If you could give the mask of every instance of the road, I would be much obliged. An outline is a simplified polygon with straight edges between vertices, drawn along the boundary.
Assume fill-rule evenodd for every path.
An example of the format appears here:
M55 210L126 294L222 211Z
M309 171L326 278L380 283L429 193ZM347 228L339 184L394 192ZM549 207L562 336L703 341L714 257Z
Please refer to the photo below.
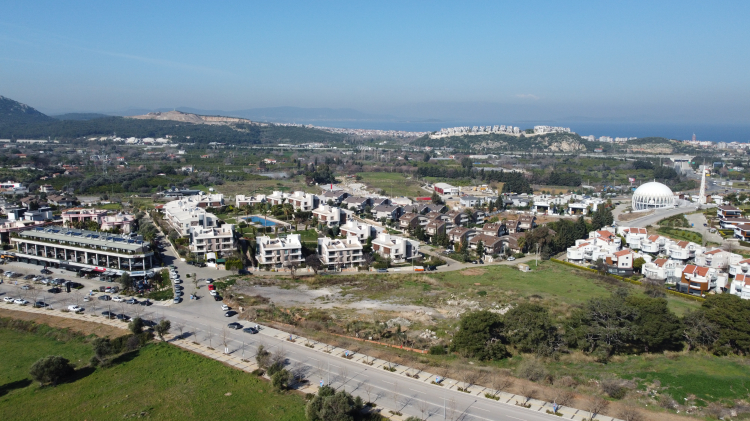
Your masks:
M432 375L423 372L419 380L403 375L407 367L397 366L397 371L393 373L382 368L386 361L378 360L371 366L363 363L363 356L359 354L351 360L340 357L344 350L335 349L329 353L324 352L324 345L316 343L315 348L305 347L301 338L295 344L285 340L289 334L269 327L263 327L260 334L256 335L226 329L227 323L237 321L237 316L226 317L219 304L207 296L197 300L184 300L181 304L157 303L148 307L100 301L80 302L86 312L97 313L107 309L150 320L170 319L175 334L179 331L178 326L182 326L190 340L221 349L225 334L230 353L252 360L258 345L262 345L271 352L281 350L286 355L288 365L302 372L312 384L323 382L348 391L365 399L370 399L383 408L392 408L408 416L430 415L427 419L498 420L516 421L521 420L553 420L559 418L545 413L550 406L541 401L531 400L532 410L512 404L521 397L504 394L499 402L484 397L485 389L479 386L470 387L471 393L459 392L455 390L459 383L448 379L442 387L431 384ZM44 291L37 299L42 298L55 309L64 308L74 302L70 293L49 294L43 285L34 285ZM32 292L20 290L21 279L18 287L7 281L0 286L0 295L16 297L25 294L26 299L32 299ZM7 270L18 270L25 273L38 273L38 266L13 263L3 267ZM84 284L86 289L93 289L99 285L112 285L98 280L73 279ZM566 418L581 419L584 412L565 408ZM250 322L240 321L245 327L250 326ZM194 288L189 282L185 289Z

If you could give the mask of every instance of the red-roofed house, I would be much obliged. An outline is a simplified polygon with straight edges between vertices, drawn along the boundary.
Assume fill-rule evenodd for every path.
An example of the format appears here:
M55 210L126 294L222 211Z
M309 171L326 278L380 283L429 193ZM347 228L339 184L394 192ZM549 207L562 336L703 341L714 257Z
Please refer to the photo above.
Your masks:
M661 258L647 263L642 266L642 272L645 277L649 279L660 280L664 281L669 284L674 284L679 281L682 275L682 271L684 264L678 261Z
M625 249L611 254L606 257L606 261L608 268L608 272L624 276L630 276L633 272L634 253L629 249Z
M750 275L738 274L732 282L729 288L729 293L738 296L743 299L750 299Z
M593 244L600 247L605 248L611 253L612 253L620 249L621 245L621 239L614 234L613 232L605 230L601 230L597 231L593 231L589 233L589 239L593 241Z
M681 281L679 287L682 292L698 295L704 295L716 287L716 282L718 275L717 269L693 265L687 265L683 270Z
M679 242L671 244L666 248L666 252L670 258L684 261L695 257L696 250L702 249L698 244L686 241L679 241Z
M730 267L730 265L739 263L743 258L741 255L729 252L722 249L717 248L709 251L697 250L695 256L695 264L697 265L710 267L725 270Z

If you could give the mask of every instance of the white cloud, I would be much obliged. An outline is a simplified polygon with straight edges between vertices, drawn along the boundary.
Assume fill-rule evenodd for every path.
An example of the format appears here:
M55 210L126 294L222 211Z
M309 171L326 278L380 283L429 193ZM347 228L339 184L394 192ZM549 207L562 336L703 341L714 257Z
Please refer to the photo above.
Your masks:
M516 96L517 98L526 99L538 100L539 98L539 97L533 94L517 94Z

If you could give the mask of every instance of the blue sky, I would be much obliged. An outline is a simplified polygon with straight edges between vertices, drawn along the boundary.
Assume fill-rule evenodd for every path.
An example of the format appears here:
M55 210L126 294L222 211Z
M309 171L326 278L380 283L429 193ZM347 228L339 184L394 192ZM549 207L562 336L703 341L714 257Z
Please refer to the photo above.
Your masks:
M417 118L555 118L658 122L749 123L750 109L750 29L750 2L631 1L417 2L248 2L99 1L93 2L0 2L0 93L48 112L79 111L111 111L129 108L187 107L228 110L280 106L355 108L362 111Z

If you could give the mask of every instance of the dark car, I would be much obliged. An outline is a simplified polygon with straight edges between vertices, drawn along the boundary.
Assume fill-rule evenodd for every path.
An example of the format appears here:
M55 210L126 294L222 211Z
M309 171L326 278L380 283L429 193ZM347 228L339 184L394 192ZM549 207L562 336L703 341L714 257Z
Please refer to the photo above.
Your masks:
M124 314L117 314L115 317L120 320L126 321L131 319L130 318L130 317Z
M43 269L42 268L41 273L47 275L52 274L52 271L51 271L47 269Z
M111 300L111 296L107 295L102 295L97 298L100 300L107 301Z
M179 285L173 285L174 290L183 290L184 288L183 286Z
M199 262L195 263L195 265L196 267L203 268L207 266L206 263L202 262Z
M228 324L228 327L235 330L242 329L243 326L239 323L237 322L233 322Z
M389 271L386 269L377 269L376 272L379 273L386 273Z
M116 317L116 314L109 311L103 311L101 314L106 317L112 319Z
M484 262L481 258L479 261L478 259L479 264L484 264Z
M34 305L34 307L40 308L49 306L43 301L37 301Z
M224 316L227 317L231 317L237 314L237 312L235 311L229 310L231 311L227 311Z
M24 276L23 279L28 280L32 279L36 275L27 274L29 275Z
M148 306L153 304L147 299L143 301L141 301L137 304L139 304L143 306Z
M224 299L220 296L218 295L214 295L216 296L213 296L215 301L221 301Z
M428 266L428 270L430 271L434 271L438 269L437 268L436 266Z
M258 332L258 330L253 327L247 327L249 328L244 328L243 331L244 332L251 334L257 334Z
M60 293L61 291L61 289L57 287L53 287L48 290L48 292L53 293Z

